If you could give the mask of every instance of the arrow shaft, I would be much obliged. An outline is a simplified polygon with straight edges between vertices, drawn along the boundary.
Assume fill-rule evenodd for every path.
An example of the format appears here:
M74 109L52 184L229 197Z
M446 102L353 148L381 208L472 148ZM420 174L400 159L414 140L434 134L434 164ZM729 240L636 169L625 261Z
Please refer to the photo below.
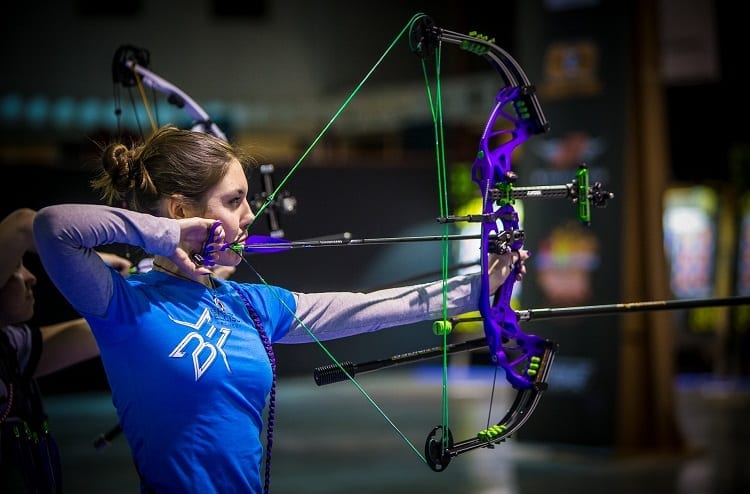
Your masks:
M463 240L474 240L482 238L479 234L474 235L450 235L444 236L440 235L424 236L393 237L365 238L353 239L347 238L312 240L291 241L282 243L260 244L245 244L243 248L256 250L269 249L295 249L329 247L357 246L366 245L377 245L420 242L436 242L444 240L452 241Z

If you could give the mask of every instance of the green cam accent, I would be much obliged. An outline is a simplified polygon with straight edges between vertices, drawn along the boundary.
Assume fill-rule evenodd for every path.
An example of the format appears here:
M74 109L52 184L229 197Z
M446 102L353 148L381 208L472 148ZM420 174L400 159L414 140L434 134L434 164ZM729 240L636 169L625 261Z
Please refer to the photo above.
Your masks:
M515 100L514 103L514 107L519 117L523 119L528 120L531 116L530 112L527 106L525 101L521 100Z
M460 47L462 49L478 55L483 55L487 53L490 49L489 47L481 43L476 43L466 40L461 42ZM470 31L469 36L488 43L494 44L495 40L494 38L490 39L488 36L480 34L476 31Z
M490 441L496 438L504 433L507 429L506 425L497 424L489 428L483 430L477 433L477 438L484 441Z
M526 374L530 376L536 376L538 372L539 367L540 367L541 360L538 356L534 356L532 357L531 357L529 365Z

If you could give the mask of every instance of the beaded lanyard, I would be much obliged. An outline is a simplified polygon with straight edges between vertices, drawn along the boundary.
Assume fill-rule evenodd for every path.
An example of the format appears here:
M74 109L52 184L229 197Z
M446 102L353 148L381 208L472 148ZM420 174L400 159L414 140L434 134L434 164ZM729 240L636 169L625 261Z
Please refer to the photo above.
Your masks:
M247 309L252 320L256 327L269 359L272 371L272 384L269 396L269 408L267 420L267 430L266 437L267 441L266 450L264 488L266 494L269 492L271 463L271 458L275 417L276 385L276 358L270 341L264 329L259 316L246 297L239 289L235 288L236 292L242 300Z

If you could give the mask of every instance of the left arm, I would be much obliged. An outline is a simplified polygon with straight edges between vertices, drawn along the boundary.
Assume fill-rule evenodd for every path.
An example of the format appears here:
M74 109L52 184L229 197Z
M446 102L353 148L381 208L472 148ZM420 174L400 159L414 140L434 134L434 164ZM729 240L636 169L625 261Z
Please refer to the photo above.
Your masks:
M428 320L437 320L443 318L443 282L441 280L423 284L380 290L369 293L336 292L308 294L296 293L296 317L288 334L279 341L282 343L303 343L312 341L306 327L320 340L330 340ZM450 277L446 283L446 307L448 316L453 316L478 309L481 278L479 274ZM528 257L528 252L523 250L496 256L490 273L491 291L495 291L511 273L515 265L519 263L521 273L525 272L524 262Z
M289 332L279 343L299 343L308 342L312 340L305 327L309 328L320 340L329 340L422 321L442 318L443 308L443 289L442 280L418 285L380 290L369 293L334 292L310 294L297 294L296 318ZM465 275L448 279L448 315L450 316L473 310L477 307L480 279L478 275Z

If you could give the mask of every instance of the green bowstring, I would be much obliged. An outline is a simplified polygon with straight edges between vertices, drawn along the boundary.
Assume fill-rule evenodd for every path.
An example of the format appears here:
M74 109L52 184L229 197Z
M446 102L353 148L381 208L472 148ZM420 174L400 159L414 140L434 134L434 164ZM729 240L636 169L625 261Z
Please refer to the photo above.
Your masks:
M334 122L350 103L376 69L409 29L416 19L425 16L421 12L414 15L392 42L355 88L348 96L307 148L276 187L272 193L266 198L264 202L255 214L255 219L246 227L247 231L260 216L262 212L274 201L277 194L282 188L317 144L327 132Z
M364 398L377 410L384 419L405 442L425 464L426 460L422 454L405 435L359 383L344 367L303 321L297 316L295 312L275 291L271 290L283 306L293 317L298 324L305 329L314 341L337 367L341 370L352 383ZM269 287L269 284L252 265L243 256L243 260L260 280L263 285Z
M440 217L448 216L447 172L445 150L441 80L441 61L442 45L439 44L435 51L435 95L433 99L426 63L422 60L422 68L434 130L439 206ZM447 434L449 422L448 387L448 301L448 278L450 259L448 236L449 236L449 225L445 222L442 226L441 255L442 306L443 319L442 324L443 352L442 357L442 402L441 413L443 432L442 436L443 450L449 447Z
M425 15L419 13L414 15L390 44L384 52L334 114L267 198L255 214L255 219L245 228L248 232L253 223L274 200L277 194L281 190L338 117L350 103L372 74L392 49L409 30L415 21ZM366 400L370 402L373 406L416 455L425 463L428 463L424 456L376 403L372 397L366 392L353 376L348 373L340 362L315 335L312 330L299 319L292 308L285 303L275 291L271 291L291 314L300 326L304 328L313 340L329 358L347 377ZM442 269L443 273L443 308L444 320L447 320L447 277L448 267L447 260L444 260ZM247 259L243 256L243 260L255 274L264 286L270 286L268 282L263 278ZM441 215L444 207L447 207L447 198L444 204L441 198ZM443 239L444 246L443 251L447 254L447 240ZM447 402L446 395L444 390L443 407ZM444 356L444 367L447 360L447 352ZM447 374L444 369L444 388ZM445 182L445 171L441 182ZM442 138L442 125L439 136ZM445 195L443 190L440 196ZM442 106L439 112L442 113ZM433 110L433 120L435 115ZM440 118L442 123L442 114Z

